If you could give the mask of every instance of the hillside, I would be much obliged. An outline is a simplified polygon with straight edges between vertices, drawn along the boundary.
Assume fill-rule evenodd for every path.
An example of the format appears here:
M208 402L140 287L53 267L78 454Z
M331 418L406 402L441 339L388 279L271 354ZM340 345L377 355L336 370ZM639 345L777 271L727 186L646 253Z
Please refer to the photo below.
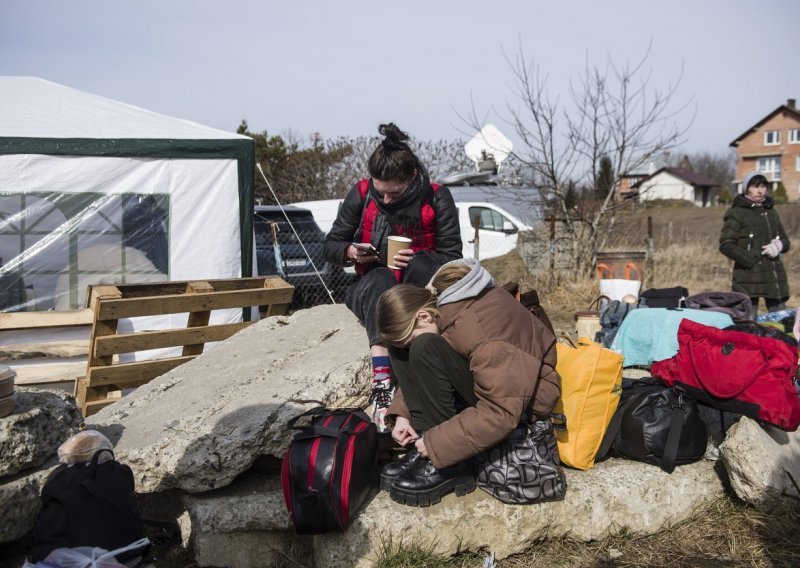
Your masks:
M647 217L652 217L654 246L653 274L645 273L645 287L669 287L681 285L687 287L691 293L719 290L730 290L731 272L729 260L718 252L718 240L726 207L697 208L689 204L666 203L622 212L617 215L611 235L603 251L646 251ZM515 252L498 258L487 259L483 263L501 284L510 280L520 281L524 287L536 289L557 331L569 333L574 331L573 312L587 308L599 293L596 276L575 279L574 275L557 272L552 278L553 286L547 276L533 277L527 270L521 258ZM789 275L790 297L787 307L798 307L800 301L800 204L784 204L776 207L793 246L782 258Z

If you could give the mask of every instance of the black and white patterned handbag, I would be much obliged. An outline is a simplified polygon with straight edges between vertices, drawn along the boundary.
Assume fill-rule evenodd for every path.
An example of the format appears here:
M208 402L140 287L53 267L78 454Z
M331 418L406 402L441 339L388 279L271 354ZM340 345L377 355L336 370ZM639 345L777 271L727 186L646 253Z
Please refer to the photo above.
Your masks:
M561 467L557 449L556 438L552 422L548 418L530 423L522 423L504 440L492 448L477 456L475 462L477 466L477 486L504 503L515 504L538 503L563 499L567 488L565 476Z

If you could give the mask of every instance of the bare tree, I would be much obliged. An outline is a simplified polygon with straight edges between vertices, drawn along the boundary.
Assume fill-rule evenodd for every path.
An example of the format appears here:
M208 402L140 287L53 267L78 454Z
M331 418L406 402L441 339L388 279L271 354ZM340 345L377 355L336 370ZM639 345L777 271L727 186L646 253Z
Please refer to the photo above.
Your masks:
M368 176L367 160L382 140L377 136L341 137L333 139L312 138L308 143L290 131L279 136L270 136L265 132L250 132L246 121L242 121L238 132L252 137L256 144L256 158L262 166L280 202L287 203L309 200L343 198L358 180ZM459 140L446 140L430 141L411 139L410 146L428 171L433 182L452 172L468 171L475 167L464 151L464 142ZM275 199L260 176L256 174L256 193L265 203L274 203ZM509 159L510 165L504 164L504 170L511 176L521 177L522 166Z
M619 197L620 182L627 175L640 171L653 157L679 145L683 139L690 123L680 124L677 117L689 104L675 105L680 80L662 90L655 89L651 72L645 69L650 50L636 63L619 66L610 60L602 67L587 61L583 72L571 85L566 104L548 90L548 78L533 58L528 58L520 47L514 57L505 56L513 77L513 94L518 104L508 104L500 116L513 127L523 146L511 155L531 169L542 200L564 228L577 272L592 271L596 256L613 227L616 212L623 204ZM479 129L481 125L474 108L465 120L473 128ZM611 161L611 180L607 178L610 169L599 165L604 158ZM601 185L609 191L598 191Z
M381 137L370 137L362 136L355 138L344 138L339 140L351 149L351 153L343 159L332 166L328 173L331 197L343 198L346 193L358 179L368 176L367 163L370 155L381 141ZM463 141L457 140L445 140L431 141L412 139L408 144L428 171L432 182L440 179L448 173L456 171L467 171L475 167L469 159L463 149L464 145Z

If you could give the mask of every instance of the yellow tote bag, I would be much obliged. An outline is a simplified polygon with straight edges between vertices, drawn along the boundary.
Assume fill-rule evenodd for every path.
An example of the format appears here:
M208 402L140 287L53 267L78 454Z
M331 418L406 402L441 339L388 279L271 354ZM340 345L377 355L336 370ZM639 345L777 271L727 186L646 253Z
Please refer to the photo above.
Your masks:
M561 396L553 412L566 416L566 430L556 430L557 442L560 459L565 465L584 470L592 467L602 439L619 402L621 391L622 367L623 359L622 355L605 348L583 336L575 347L561 343L557 344L557 371L561 378Z

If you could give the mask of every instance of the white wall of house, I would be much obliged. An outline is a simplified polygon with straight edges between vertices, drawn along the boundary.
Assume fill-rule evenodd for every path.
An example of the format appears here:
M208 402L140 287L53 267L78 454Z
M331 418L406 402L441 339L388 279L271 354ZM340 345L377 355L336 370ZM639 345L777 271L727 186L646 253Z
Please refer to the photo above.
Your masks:
M663 172L650 179L643 183L640 188L640 200L643 201L659 199L678 199L690 201L698 205L702 205L701 201L695 198L695 192L692 185L674 176L667 172Z

